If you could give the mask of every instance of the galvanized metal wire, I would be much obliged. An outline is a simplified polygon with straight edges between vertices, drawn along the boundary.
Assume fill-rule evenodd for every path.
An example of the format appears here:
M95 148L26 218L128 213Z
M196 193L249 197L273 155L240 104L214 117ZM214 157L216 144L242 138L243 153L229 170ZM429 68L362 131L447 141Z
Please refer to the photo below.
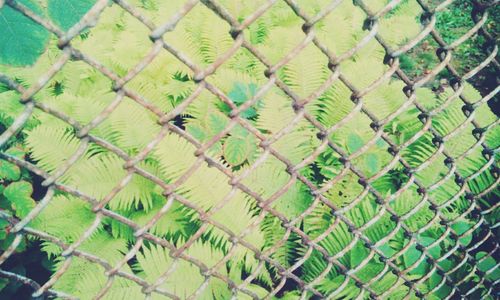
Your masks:
M402 0L392 0L380 11L372 11L364 0L353 1L366 15L365 29L368 33L355 47L337 57L315 34L314 25L333 11L343 1L335 0L314 16L309 15L293 0L283 0L303 22L304 37L290 53L274 64L244 37L244 31L279 0L269 0L243 21L239 21L215 0L189 0L166 24L155 24L125 0L113 0L115 4L150 29L151 52L125 75L121 77L94 58L75 48L71 42L84 28L95 26L109 0L99 0L78 23L66 32L17 1L7 0L0 5L9 5L56 35L62 55L33 86L24 87L8 74L0 74L0 82L20 93L24 110L10 127L0 134L0 147L12 139L23 127L35 110L41 110L71 125L81 142L79 149L56 171L50 174L28 161L0 151L0 157L43 178L48 191L26 218L19 220L0 210L0 216L12 225L10 232L16 236L9 248L0 255L0 276L30 286L34 298L55 297L72 299L74 297L52 287L66 271L75 257L90 261L105 268L108 281L100 291L96 291L96 298L104 298L116 277L123 277L142 286L145 297L155 293L174 299L181 298L160 287L163 278L171 275L168 269L157 282L148 282L136 275L124 272L119 269L136 255L145 241L159 245L169 250L172 259L187 261L198 267L207 282L213 277L225 281L235 297L243 293L255 299L260 297L245 287L258 275L256 270L240 285L217 271L218 267L232 257L232 250L215 266L209 267L203 262L187 255L186 251L208 229L204 225L179 249L167 240L148 232L175 201L195 210L203 223L218 228L227 235L234 248L243 247L252 251L260 263L274 266L281 276L281 282L268 293L267 298L277 294L285 284L294 284L303 297L334 298L344 287L327 296L315 288L315 284L324 279L332 267L338 268L348 281L353 280L363 293L374 299L385 298L403 283L415 297L424 299L445 284L453 288L448 297L469 298L479 287L487 287L486 296L498 297L498 281L490 282L477 266L485 259L498 257L497 224L491 224L482 216L498 209L498 203L488 211L483 211L476 200L498 187L499 178L495 154L498 149L490 149L484 141L486 132L498 124L498 120L484 128L474 118L475 109L496 97L498 86L476 103L463 95L463 83L475 76L486 67L498 68L496 40L485 27L489 9L499 1L472 1L474 26L460 38L448 44L436 28L436 14L448 7L454 0L447 0L435 7L429 7L424 0L416 0L423 10L424 27L421 32L396 50L379 34L379 20L392 11ZM196 165L207 164L226 176L232 189L241 191L256 201L262 212L254 223L243 233L237 234L213 218L214 213L230 201L228 196L208 213L175 190L198 169L191 167L178 181L167 183L138 165L168 133L174 133L194 146L197 159ZM34 101L34 96L71 60L82 61L111 80L116 97L112 104L85 125L41 102ZM261 150L282 162L291 179L267 200L244 184L243 179L262 162L256 161L243 176L234 174L231 169L210 157L206 151L237 125L242 126L258 139ZM256 103L259 97L273 87L279 88L291 99L296 121L304 119L316 129L320 147L297 165L273 148L273 143L282 136L294 130L294 122L268 138L240 114ZM162 37L174 28L195 5L203 5L214 12L231 27L230 33L234 40L233 47L205 68L197 65ZM126 86L162 51L166 51L192 70L196 88L178 107L166 114L141 95ZM157 116L162 129L134 158L108 141L89 133L111 114L124 97L128 97ZM60 181L65 172L84 154L90 143L95 143L122 158L127 174L104 199L96 199ZM61 239L28 226L52 200L56 191L72 194L90 204L97 220L72 244L66 244ZM252 99L237 107L222 90L206 80L240 48L246 49L266 67L265 75L268 80ZM64 263L46 283L39 283L27 277L1 269L26 235L34 236L61 246ZM148 178L164 190L165 206L143 227L108 208L107 204L126 186L132 176ZM230 121L225 129L203 144L173 122L204 90L212 93L231 108ZM277 71L310 45L314 45L329 61L330 78L308 97L301 98L277 76ZM106 216L134 229L136 243L117 265L113 265L101 258L80 250L79 245L86 241ZM349 59L367 44L374 41L385 49L388 68L385 74L364 89L359 89L341 71L338 65ZM334 217L347 225L355 241L333 256L321 246L321 240L335 228L337 221L322 235L313 239L300 226L300 222L320 204L330 208ZM308 112L305 106L320 96L332 83L340 80L350 91L354 109L339 123L328 129ZM463 262L472 265L472 273L482 278L473 289L464 290L459 287L467 278L457 281L450 276L457 268L446 271L428 251L446 236L456 240L479 231L483 234L477 243L465 247L457 243L443 258L458 252L463 253ZM424 164L444 164L450 171L432 186L425 186L414 174L424 166L412 167L401 154L406 147L424 134L431 134L437 150ZM363 102L363 98L394 75L404 82L407 101L397 111L380 120ZM412 184L417 187L421 198L418 206L429 205L435 216L426 226L413 233L390 205L390 201L409 189ZM354 153L349 154L330 139L330 135L344 123L354 118L358 112L371 119L374 138ZM440 62L422 77L412 80L400 67L400 57L430 36L440 46L436 56ZM450 62L456 48L474 35L482 35L490 44L486 59L479 66L461 75ZM415 90L434 79L445 68L455 78L451 85L455 95L432 112L419 103ZM298 171L317 158L326 147L340 155L344 170L321 188ZM293 182L302 182L314 198L310 207L291 220L272 207L272 203L288 190ZM384 131L384 126L410 108L417 108L423 127L411 140L399 146ZM277 218L286 232L281 241L264 251L245 241L244 236L257 227L267 214ZM391 162L374 176L368 176L351 161L367 151L380 137L390 146ZM348 171L358 176L362 191L347 208L336 207L323 193L343 179ZM433 114L455 101L463 101L465 121L444 137L431 124ZM442 207L464 196L471 206L462 215L476 214L479 220L472 228L459 235L451 227L454 221L443 216ZM403 166L410 181L391 196L381 195L371 184L389 171L397 164ZM290 268L281 265L271 257L292 233L298 237L307 250L304 256ZM361 202L367 194L374 197L381 210L370 223L358 228L345 214L346 210ZM432 268L428 275L413 281L408 275L418 264L402 270L395 262L413 244L423 253L418 262L426 261ZM468 124L472 124L477 142L459 157L455 157L445 149L444 144ZM313 250L321 254L328 267L311 284L293 272L310 257ZM480 148L488 162L478 172L467 177L458 172L455 162ZM377 243L370 240L364 231L385 213L389 214L396 228ZM445 204L437 203L430 192L448 178L453 178L461 188L457 194ZM352 249L359 240L371 252L353 271L339 261L340 257ZM388 258L378 247L392 238L400 229L410 241L404 249ZM484 170L490 170L495 176L495 183L480 194L473 194L467 184ZM437 222L446 229L436 243L424 246L415 237ZM385 267L378 275L365 283L356 273L370 262L376 256ZM398 282L382 293L375 292L371 285L382 278L389 271L399 276ZM443 278L433 290L424 293L417 287L435 272ZM477 260L470 253L486 242L494 245L486 256ZM405 218L415 214L413 209ZM201 285L198 293L207 286ZM439 154L447 158L443 162Z

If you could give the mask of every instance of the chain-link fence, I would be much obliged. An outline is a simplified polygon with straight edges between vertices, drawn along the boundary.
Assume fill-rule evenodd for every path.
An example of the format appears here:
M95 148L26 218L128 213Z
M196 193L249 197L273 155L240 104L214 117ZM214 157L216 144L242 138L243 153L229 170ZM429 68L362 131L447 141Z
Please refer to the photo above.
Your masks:
M487 67L498 72L496 39L487 31L488 13L498 1L471 1L473 26L457 39L447 42L436 28L436 16L453 4L453 0L438 2L415 0L423 12L419 16L422 26L418 34L407 37L403 45L395 47L380 33L383 20L406 1L393 0L375 11L368 1L353 1L355 7L364 13L363 29L366 34L355 41L355 46L340 54L334 54L316 32L316 26L346 1L333 1L314 15L305 7L292 0L284 0L285 5L302 21L302 33L292 50L278 60L269 59L259 47L252 42L246 31L280 1L268 0L243 19L234 17L228 9L215 0L187 1L165 24L156 24L138 8L122 0L98 0L79 22L66 31L21 2L9 0L0 3L18 11L42 26L57 38L59 53L56 61L28 87L10 74L0 74L0 82L20 95L23 110L0 137L0 145L5 145L21 131L37 111L50 115L73 128L78 143L55 169L49 171L35 161L2 150L0 158L43 178L44 195L22 219L1 208L0 216L9 223L10 244L0 257L0 265L8 263L27 236L54 244L61 248L58 267L46 282L38 282L14 271L0 269L0 277L31 287L34 298L74 298L71 294L57 288L57 282L64 277L76 257L104 268L106 279L90 298L105 298L118 280L124 279L137 285L143 297L198 298L215 280L221 282L233 298L264 298L281 297L288 291L295 291L297 298L451 298L498 297L497 259L498 254L496 189L498 183L497 150L486 139L497 128L498 118L488 124L476 121L478 109L487 107L499 89L495 86L477 100L471 99L464 90L466 82L472 80ZM112 4L148 28L150 43L148 53L141 61L121 75L73 44L85 29L95 27ZM82 62L112 83L113 101L84 124L76 120L66 112L34 98L71 61ZM205 66L196 63L170 43L166 33L175 32L177 26L195 6L212 11L228 26L233 43L228 50ZM194 87L188 96L167 112L128 86L131 82L165 51L187 69ZM116 111L125 98L133 100L143 110L154 115L161 129L136 154L122 149L93 131ZM65 176L90 149L94 144L123 160L124 177L114 182L114 188L101 197L91 195L65 180ZM61 194L71 195L89 204L95 218L71 244L30 224ZM237 103L210 79L236 53L243 50L263 65L266 82L243 103ZM129 215L122 215L109 205L134 179L139 177L161 189L164 203L145 223L139 224ZM326 81L305 96L299 95L278 73L303 51L311 47L320 52L330 73ZM226 107L228 120L217 134L205 139L196 136L179 121L204 92L213 95ZM286 126L268 135L259 130L245 113L258 106L260 100L270 89L278 89L286 96L295 115ZM133 238L122 258L113 264L81 247L105 221L110 220L133 231ZM189 165L175 180L168 181L156 174L144 163L167 136L181 140L188 145L184 154ZM236 127L241 128L256 141L261 155L243 167L234 168L209 152ZM206 165L227 180L228 194L208 209L195 201L180 187ZM387 67L380 77L359 89L356 80L361 79L363 70L354 78L344 75L341 67L372 43L384 49L383 63ZM334 84L342 84L348 92L351 109L341 120L327 126L307 107ZM152 229L175 204L189 208L198 227L183 243L158 235ZM305 122L314 134L313 150L296 162L274 146L282 137L297 130L298 122ZM390 80L403 82L405 99L389 114L380 118L376 107L366 105L364 98ZM174 263L160 272L161 276L152 281L136 272L124 269L147 249L162 247ZM264 196L248 182L269 157L280 162L288 178L269 195ZM367 118L373 136L353 151L347 151L334 138L341 125ZM228 206L236 193L242 194L254 213L244 230L237 230L221 220L216 214ZM485 41L484 56L478 65L463 72L458 71L452 61L456 49L477 35ZM436 44L436 64L413 78L403 69L401 58L417 60L409 55L425 41ZM216 261L192 256L190 252L209 230L216 231L225 237L228 246ZM184 296L164 283L176 275L176 264L186 264L198 270L203 282ZM445 71L451 91L442 102L430 109L422 102L417 90L431 83ZM339 161L338 173L326 178L320 186L302 171L310 167L327 150ZM274 204L296 184L308 193L312 200L298 214L286 214ZM360 167L356 160L381 141L391 158L371 175ZM390 136L387 127L411 109L417 129L401 144ZM283 234L265 247L249 242L247 237L270 219ZM444 133L432 120L452 105L460 105L464 117L457 126ZM240 249L253 254L254 266L241 272L237 281L227 271L227 264L238 256ZM408 161L405 151L424 135L430 138L432 151L417 164ZM329 192L347 178L356 181L356 191L341 191L350 198L342 205L332 202ZM398 168L406 179L389 192L383 194L375 183ZM315 235L303 223L321 207L331 217ZM480 151L484 162L470 174L463 174L457 165L475 151ZM390 204L413 188L418 196L410 210L403 214ZM372 201L375 213L362 225L350 213L367 200ZM429 185L417 174L430 165L442 165L447 171L438 174L438 180ZM286 266L275 255L291 242L298 247L292 264ZM475 141L463 148L459 155L445 146L457 134L465 144L464 133ZM423 226L414 229L407 221L425 208L431 213ZM340 234L339 227L351 238L333 252L327 242ZM260 293L250 287L260 280L265 268L273 270L273 275ZM384 220L392 227L375 240L369 229ZM448 195L446 201L438 201L434 192L450 182L456 187ZM472 182L488 172L490 185L475 191ZM449 205L460 201L467 204L451 219L446 213ZM435 239L422 239L421 235L436 226L441 230ZM313 260L322 267L315 273L308 273L302 269ZM384 246L404 240L397 251L388 251ZM324 286L334 269L337 280L329 288ZM381 288L376 288L389 274L395 279ZM370 273L365 271L375 261L380 268ZM465 229L457 225L461 220L468 220ZM423 264L426 268L423 274L415 275ZM483 199L490 195L489 206ZM241 218L234 210L236 222ZM435 297L439 290L447 291ZM133 299L131 294L121 299ZM141 136L152 136L142 131ZM344 261L349 255L351 263Z

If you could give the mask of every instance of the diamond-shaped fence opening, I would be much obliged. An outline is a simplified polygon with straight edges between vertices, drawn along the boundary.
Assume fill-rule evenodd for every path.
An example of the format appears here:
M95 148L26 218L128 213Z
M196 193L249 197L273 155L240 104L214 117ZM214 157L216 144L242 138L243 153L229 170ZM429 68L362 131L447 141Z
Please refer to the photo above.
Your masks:
M0 247L0 298L121 299L386 299L496 299L498 295L498 147L500 142L496 96L498 90L497 1L462 0L292 1L288 0L252 1L212 0L193 1L115 0L56 1L0 0Z

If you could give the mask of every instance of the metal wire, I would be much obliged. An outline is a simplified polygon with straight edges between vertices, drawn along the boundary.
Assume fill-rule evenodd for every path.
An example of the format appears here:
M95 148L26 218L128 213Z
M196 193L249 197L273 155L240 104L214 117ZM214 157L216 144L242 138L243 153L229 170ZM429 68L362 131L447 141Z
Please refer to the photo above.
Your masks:
M310 16L293 0L283 0L303 22L304 39L283 59L274 64L244 37L244 31L279 0L270 0L240 22L215 0L190 0L166 23L158 26L124 0L112 1L149 29L152 46L149 54L123 77L74 47L71 42L82 30L98 23L100 15L108 4L108 0L99 0L78 23L66 32L19 2L8 0L1 4L10 6L44 27L57 37L62 54L56 63L31 87L23 87L7 74L0 74L0 81L21 94L24 110L10 127L0 135L0 146L6 144L26 123L35 110L41 110L71 125L81 142L77 151L57 170L50 174L26 160L1 152L0 157L44 178L43 185L48 188L45 196L24 219L18 220L0 209L0 216L12 225L10 232L16 236L9 248L0 255L0 266L8 260L27 234L55 243L62 248L63 264L47 282L42 284L24 276L0 269L0 276L31 286L34 297L75 298L52 287L69 267L74 256L102 266L109 280L100 291L95 291L97 299L105 297L116 277L123 277L138 284L146 296L156 293L174 299L181 298L160 287L163 279L175 272L172 267L153 283L119 269L138 254L145 240L168 249L174 261L186 261L198 267L206 280L190 298L196 298L213 276L227 283L235 298L241 292L255 299L260 298L247 287L264 263L275 267L281 279L265 298L275 296L285 284L294 284L301 293L301 297L333 298L344 289L344 284L331 294L325 294L315 288L315 284L322 281L334 266L345 278L345 283L352 280L361 291L374 299L384 298L404 283L409 289L406 297L426 298L445 284L452 289L448 297L468 298L481 286L488 290L484 296L498 294L498 281L490 282L477 266L486 259L498 256L497 224L490 224L483 216L497 209L498 203L486 212L479 206L478 199L497 188L499 178L495 158L496 149L491 149L484 143L486 132L498 124L498 120L483 128L474 118L475 110L495 97L498 87L475 103L462 94L463 84L489 65L498 70L496 41L485 26L489 11L498 1L482 2L474 0L472 18L476 25L461 37L450 44L446 43L436 28L436 14L448 7L454 0L448 0L431 9L423 0L416 0L423 10L424 27L420 33L398 49L393 49L378 31L380 20L400 4L401 0L393 0L378 11L373 11L361 0L353 1L366 15L365 29L368 33L355 47L336 57L314 32L314 25L333 11L342 1L334 1L314 16ZM82 61L111 80L116 99L87 125L80 124L69 116L35 100L34 96L71 60ZM206 152L238 124L258 138L261 151L283 162L291 179L267 200L244 184L243 179L260 165L262 159L249 166L244 175L234 174L231 169L210 157ZM214 214L230 201L228 196L208 212L176 192L176 188L189 178L201 164L208 164L227 176L231 190L243 192L258 203L261 213L255 222L240 235L213 218ZM195 5L205 5L230 26L234 45L205 69L197 65L162 37L174 28ZM141 95L128 88L127 84L143 70L161 51L166 51L192 70L196 87L191 95L167 115ZM157 116L162 129L150 143L134 157L107 141L89 133L112 113L125 96ZM123 158L127 174L104 199L96 199L62 182L61 177L86 152L92 142ZM89 203L96 216L95 222L72 244L66 244L61 239L28 226L52 200L56 191L72 194ZM233 248L242 247L252 251L260 262L259 267L239 285L216 270L234 254L231 250L213 268L185 253L207 229L208 224L228 235ZM264 74L269 80L252 99L237 107L222 90L206 80L240 48L246 49L267 68ZM161 187L166 201L164 206L146 225L142 226L107 208L107 204L128 184L132 176L141 176ZM203 144L173 122L204 90L210 92L231 108L230 123L218 134ZM195 147L196 164L175 182L167 183L138 165L168 133L174 133ZM277 76L276 72L310 45L314 45L329 61L330 78L308 97L301 98ZM274 87L280 88L291 100L296 119L271 137L264 135L240 114L256 103L259 96ZM105 216L133 228L136 241L120 262L113 265L101 258L79 250L79 246L92 235ZM388 68L384 75L365 88L360 90L340 70L339 66L373 40L385 49ZM195 211L204 225L180 248L148 231L168 210L175 201ZM305 106L320 96L332 83L341 81L350 91L354 109L341 121L328 129L306 110ZM320 146L301 162L295 164L271 146L282 136L293 131L297 120L305 120L317 130ZM407 101L395 112L381 120L362 102L366 95L395 75L404 82ZM354 118L358 112L370 119L374 137L356 152L349 154L331 140L330 135L344 123ZM440 46L436 55L440 63L416 80L410 79L400 67L400 57L430 36ZM486 60L462 76L451 64L454 50L474 35L482 35L490 45ZM415 90L434 79L445 68L454 78L452 85L454 93L442 106L430 111L418 102ZM339 155L345 169L321 188L299 172L318 157L327 147ZM306 185L314 199L310 207L292 220L270 206L296 182ZM399 146L383 131L385 126L411 107L418 109L423 127L411 140ZM283 238L274 246L264 251L245 241L244 237L261 223L266 214L277 218L285 231ZM351 161L367 151L380 138L389 145L392 161L374 176L368 176ZM348 208L336 207L323 193L340 181L349 171L356 175L363 192L353 199ZM463 101L465 121L444 137L431 124L432 116L454 101ZM442 208L461 197L465 197L471 205L460 217L474 213L479 219L472 228L459 235L451 226L454 222L443 215ZM437 151L429 159L416 168L411 166L400 153L423 134L431 134ZM336 221L320 237L312 238L299 225L319 205L330 208ZM473 267L471 273L481 278L475 287L465 290L459 287L470 275L457 282L451 276L459 267L446 271L438 262L459 252L464 256L461 265L468 263ZM373 188L373 182L390 171L397 164L401 165L409 177L408 182L388 198ZM308 251L289 269L271 257L292 234L297 236ZM380 210L373 220L359 228L345 215L346 211L361 202L367 195L374 197ZM345 223L354 240L333 257L320 243L339 222ZM457 159L445 149L444 143L470 124L474 127L472 134L477 141ZM307 282L295 272L310 256L313 251L320 253L328 267L312 282ZM416 185L421 198L415 209L401 217L388 203L411 187ZM456 161L481 148L487 162L478 172L467 177L457 172ZM458 243L438 260L428 252L447 236L456 241L479 231L485 235L474 244L464 247ZM396 228L378 242L371 241L364 231L385 214L389 214ZM414 174L429 164L444 164L450 171L432 186L425 186ZM435 215L428 225L413 233L404 221L417 212L422 205L428 205ZM369 251L368 256L352 271L338 259L351 250L359 240ZM452 177L460 188L457 194L444 204L437 203L430 192ZM388 242L400 229L410 241L400 252L388 257L377 247ZM496 176L494 184L479 194L474 194L466 184L488 169ZM432 245L423 245L415 237L437 222L446 230ZM403 270L396 262L408 248L415 245L423 253L415 264ZM385 267L366 283L356 273L376 257ZM400 277L396 284L379 294L371 287L389 271ZM431 266L430 273L414 281L408 274L424 260ZM435 272L443 278L435 288L424 293L419 288ZM469 253L486 243L495 245L488 255L478 260Z

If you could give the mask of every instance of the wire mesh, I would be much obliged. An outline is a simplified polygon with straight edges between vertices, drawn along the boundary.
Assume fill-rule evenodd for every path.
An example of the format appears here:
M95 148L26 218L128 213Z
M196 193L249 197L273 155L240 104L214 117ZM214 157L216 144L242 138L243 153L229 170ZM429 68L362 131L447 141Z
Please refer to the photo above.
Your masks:
M0 276L30 286L35 298L75 298L53 287L70 266L74 256L101 266L106 270L107 282L94 294L96 299L105 298L116 278L124 278L139 285L144 296L161 295L175 300L183 297L160 286L168 276L175 276L175 266L165 271L156 282L149 282L136 274L123 271L122 267L138 255L145 243L158 245L168 250L174 262L187 262L199 269L204 281L189 298L197 298L214 278L225 283L235 298L245 295L255 299L277 296L287 286L293 286L302 298L334 298L342 292L348 282L353 282L358 289L358 298L387 298L401 285L408 287L403 297L428 298L444 284L452 289L446 298L469 298L477 289L484 289L483 297L498 297L498 280L492 281L486 277L497 269L481 270L480 263L498 256L497 224L489 223L484 216L496 212L498 204L486 209L479 204L480 198L497 188L499 177L495 156L498 149L491 149L485 142L485 135L498 125L498 120L486 126L480 124L474 119L476 110L495 97L498 87L477 101L470 100L463 92L463 84L488 66L498 69L496 40L485 27L489 9L499 1L482 2L472 1L474 26L457 40L447 44L436 27L436 15L455 1L447 0L432 8L422 0L415 0L423 10L421 32L395 50L379 32L380 20L397 8L402 0L394 0L378 11L372 11L367 1L353 1L367 15L364 25L367 35L358 41L355 47L340 55L334 55L315 33L315 25L338 7L342 1L334 1L312 17L293 0L283 0L303 23L302 30L304 35L290 53L274 64L245 36L245 30L276 4L276 0L269 0L243 20L238 20L216 0L190 0L166 23L157 25L135 7L123 0L113 0L114 4L148 28L151 50L136 66L121 76L75 47L72 42L85 28L91 28L100 22L100 15L110 5L107 0L98 0L79 22L66 32L18 1L8 0L0 4L9 6L35 21L56 36L61 54L57 61L33 85L25 87L7 74L0 74L0 81L20 94L24 110L0 136L0 146L14 138L37 109L49 114L73 127L80 144L77 150L54 172L49 173L30 161L5 152L0 152L0 157L43 178L43 186L47 188L44 196L24 219L19 219L0 209L0 217L10 223L9 233L15 236L10 245L0 256L0 266L9 260L26 235L52 242L62 248L61 265L47 282L41 283L20 274L0 269ZM86 125L34 98L70 60L83 62L110 80L116 99ZM206 68L198 65L163 38L197 5L203 5L230 26L234 45ZM195 203L177 189L205 163L227 178L231 191L243 193L259 207L258 217L244 232L236 233L213 216L232 200L230 195L208 211ZM182 103L166 114L126 85L139 74L164 50L191 70L195 89ZM145 110L156 116L161 129L138 154L132 155L108 141L92 134L93 130L114 112L125 97L133 100ZM126 176L102 199L95 198L63 182L64 175L86 152L93 143L123 159ZM96 220L71 244L29 225L60 192L73 195L91 205ZM267 83L249 100L238 107L210 78L239 49L246 49L264 66ZM143 177L162 189L165 205L143 226L109 208L109 204L129 183L133 176ZM210 92L230 108L228 125L218 134L204 142L194 137L175 121L202 92ZM300 97L276 73L309 45L319 50L328 62L329 79L307 97ZM172 134L194 146L197 152L184 154L196 158L195 163L175 182L166 182L148 170L142 163L167 134ZM296 119L271 137L263 134L241 114L256 104L260 96L276 86L289 97ZM236 172L208 154L209 150L236 126L241 126L257 138L259 148L264 154L242 173ZM91 237L104 218L110 218L134 230L135 242L119 262L114 264L80 249L82 244ZM364 46L375 41L385 50L384 62L388 67L384 75L363 89L359 89L341 70L342 63L356 55ZM196 217L203 225L181 246L156 235L150 230L174 203L180 203L196 212ZM316 99L335 82L340 82L348 88L354 109L341 121L328 128L315 118L306 107ZM272 147L281 136L294 131L298 121L305 121L316 130L318 148L297 164ZM245 184L245 178L270 156L284 164L291 180L267 199ZM363 103L363 98L390 78L397 78L405 83L404 92L407 98L400 108L382 120ZM400 58L429 37L440 46L436 54L439 63L419 78L411 79L400 66ZM353 153L348 153L332 139L332 134L344 123L358 117L358 113L369 119L375 137ZM231 244L230 249L221 260L210 266L204 261L189 256L187 252L207 230L209 226L224 233ZM487 56L481 64L461 75L451 62L455 49L474 35L482 35L489 43ZM454 77L450 84L455 94L440 106L430 110L420 103L415 90L430 82L444 69ZM320 187L300 171L310 164L326 149L333 151L343 166L339 174ZM296 182L300 182L314 198L311 205L298 215L290 219L271 205ZM399 146L384 129L388 124L410 108L418 110L418 118L423 125L409 141ZM270 248L262 250L245 240L245 236L260 225L266 216L274 218L285 232L283 238ZM389 147L391 162L370 177L352 162L367 151L381 138ZM219 269L232 258L239 247L253 253L260 266L247 274L242 282L237 283ZM332 203L324 193L343 179L348 172L355 175L362 192L352 199L348 207L340 207ZM444 136L432 125L432 118L451 103L462 102L465 121ZM424 134L431 135L436 152L419 166L413 166L400 154L413 142ZM330 209L334 221L323 234L313 237L306 233L301 223L319 206ZM402 167L409 180L390 195L382 195L373 185L374 181L391 171L397 164ZM379 211L370 222L358 227L345 213L366 199L367 195L374 198ZM283 266L272 256L293 235L306 250L292 266ZM333 255L321 242L341 223L345 224L354 241ZM452 155L443 145L469 124L476 142L460 156ZM277 270L278 278L263 297L248 288L264 264ZM402 217L389 203L413 186L417 188L420 198L415 208ZM465 176L457 170L455 163L480 148L487 162L473 174ZM429 164L444 164L449 170L439 181L429 186L421 182L414 174ZM315 252L326 266L314 280L307 280L297 271ZM387 213L395 229L377 241L372 241L365 232ZM427 225L414 231L404 222L424 205L428 205L433 214ZM459 188L445 204L435 201L432 192L450 178L454 179ZM461 279L452 276L459 267L445 268L441 262L454 254L462 258L462 264L470 265L470 274ZM359 241L369 254L353 268L346 267L341 258L354 249ZM328 294L316 287L327 276L333 267L343 278L343 283ZM467 184L486 170L495 177L493 185L475 194ZM443 215L443 209L458 198L466 198L469 206L460 216L451 220ZM390 242L400 231L409 241L400 252L388 256L380 247ZM437 223L445 229L440 238L428 245L416 237ZM410 267L404 268L399 262L409 247L416 247L421 256ZM384 267L370 278L361 278L358 272L375 259L379 260ZM375 290L372 285L389 273L397 274L398 280L385 290ZM458 218L473 215L475 222L466 232L457 233L453 226ZM436 259L431 250L446 238L451 238L456 243ZM415 279L411 274L423 260L431 267L425 276ZM432 290L423 291L419 284L429 281L433 274L439 274L439 281ZM472 288L463 285L472 274L480 279ZM487 255L477 260L472 253L487 246ZM458 240L474 235L474 243L463 246Z

